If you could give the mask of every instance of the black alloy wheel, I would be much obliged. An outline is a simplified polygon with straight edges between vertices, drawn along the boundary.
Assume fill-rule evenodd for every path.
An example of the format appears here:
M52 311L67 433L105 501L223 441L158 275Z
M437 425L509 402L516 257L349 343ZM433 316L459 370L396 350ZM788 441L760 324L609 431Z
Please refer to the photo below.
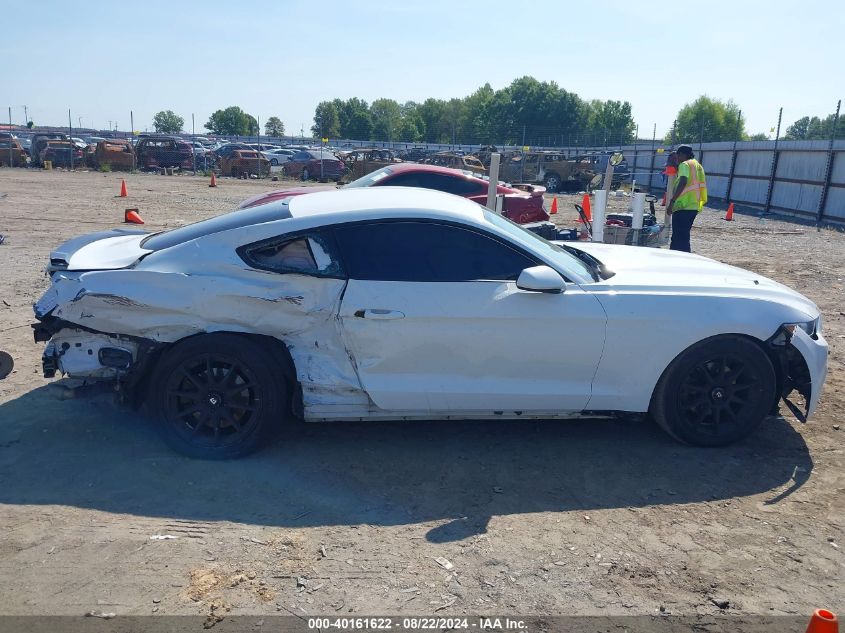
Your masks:
M162 430L166 441L179 452L194 457L213 459L226 459L245 455L261 447L273 429L278 428L288 409L287 386L277 362L270 353L248 338L232 334L212 334L189 339L175 346L159 365L157 390L160 414L163 420Z
M775 395L776 377L771 361L759 346L747 338L731 335L706 340L682 353L668 368L655 391L652 403L652 413L658 423L673 436L682 441L701 446L717 446L729 444L745 437L755 430L771 410Z

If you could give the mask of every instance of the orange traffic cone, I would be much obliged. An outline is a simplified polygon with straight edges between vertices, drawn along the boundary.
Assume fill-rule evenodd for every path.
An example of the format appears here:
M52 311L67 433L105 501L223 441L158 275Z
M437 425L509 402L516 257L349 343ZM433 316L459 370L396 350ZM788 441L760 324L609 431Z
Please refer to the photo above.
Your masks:
M128 194L126 185L125 180L121 179L121 187L119 197L127 197Z
M125 223L140 224L144 224L144 222L140 216L137 208L125 209L125 216L124 221Z
M812 616L805 633L838 633L838 620L836 615L829 610L821 609L817 609Z
M587 221L592 221L591 212L591 207L589 194L585 194L582 201L582 207Z
M733 220L734 210L734 203L730 203L725 216L724 220L728 221L732 221Z
M558 204L557 199L558 198L554 197L550 212L550 216L552 214L557 214L558 212Z
M216 177L214 172L212 172L209 187L215 187L217 186Z

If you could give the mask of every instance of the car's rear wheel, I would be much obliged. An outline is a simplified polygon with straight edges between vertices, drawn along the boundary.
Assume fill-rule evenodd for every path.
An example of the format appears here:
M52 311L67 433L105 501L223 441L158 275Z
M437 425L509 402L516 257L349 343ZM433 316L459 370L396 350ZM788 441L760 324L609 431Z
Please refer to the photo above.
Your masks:
M277 166L279 164L277 159L276 158L272 158L269 163L273 166Z
M553 173L549 174L545 177L545 186L547 190L552 193L559 191L562 181L558 174Z
M672 436L681 441L700 446L720 446L729 444L748 436L756 429L771 410L776 388L776 375L772 364L765 352L756 344L747 338L735 335L726 335L707 339L687 349L672 362L662 376L653 395L650 412L657 423Z
M260 448L280 425L288 409L288 390L282 368L269 351L246 336L223 333L214 333L190 338L178 344L168 352L157 367L154 392L161 421L160 427L164 439L175 450L191 457L206 459L229 459L246 455Z

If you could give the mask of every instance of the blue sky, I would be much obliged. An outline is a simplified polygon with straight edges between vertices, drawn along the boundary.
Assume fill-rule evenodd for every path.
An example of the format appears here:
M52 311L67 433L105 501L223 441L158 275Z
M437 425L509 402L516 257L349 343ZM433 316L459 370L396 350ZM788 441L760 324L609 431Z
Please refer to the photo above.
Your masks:
M776 125L778 108L783 105L785 126L803 115L829 115L844 92L842 42L845 31L845 5L839 0L804 2L721 0L668 4L653 2L491 0L487 2L375 0L337 1L174 1L4 0L2 14L4 36L0 40L0 119L5 122L10 104L13 122L24 122L23 104L37 124L66 124L70 107L74 126L106 128L109 120L128 130L130 110L134 111L135 128L144 131L157 111L170 108L185 118L188 132L193 112L198 133L213 110L236 104L264 121L273 114L282 118L289 134L309 129L317 102L335 97L392 98L401 101L465 96L486 82L499 89L523 74L550 81L585 98L629 100L642 138L649 137L654 123L660 136L666 132L680 106L702 94L735 101L743 110L749 132L767 132ZM686 8L700 8L697 15L687 14Z

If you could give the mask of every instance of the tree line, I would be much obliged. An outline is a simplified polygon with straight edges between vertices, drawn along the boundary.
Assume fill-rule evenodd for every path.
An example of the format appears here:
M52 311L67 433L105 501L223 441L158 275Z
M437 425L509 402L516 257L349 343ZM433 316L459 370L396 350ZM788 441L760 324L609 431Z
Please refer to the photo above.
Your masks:
M391 98L379 98L370 103L358 97L322 101L316 106L312 131L314 137L413 143L541 145L545 146L616 145L632 143L637 132L630 103L626 101L583 100L576 94L562 89L554 82L542 82L527 76L515 80L507 87L497 90L486 84L464 98L441 99L429 98L420 103L409 101L402 104ZM681 107L671 129L662 140L666 144L745 140L765 140L774 137L773 131L748 134L739 106L730 100L723 101L703 95ZM203 126L211 133L229 136L256 136L259 130L258 120L235 105L214 112ZM829 139L833 128L835 114L826 117L804 116L786 128L783 139L800 140ZM171 110L157 112L153 120L156 133L176 133L181 132L185 121ZM274 115L265 122L264 134L279 138L285 135L284 123ZM845 138L845 115L837 123L836 138ZM649 135L640 134L640 142Z
M554 82L542 82L527 76L515 80L507 87L495 91L488 83L464 98L441 99L429 98L420 103L412 101L401 103L389 98L378 98L370 104L357 97L320 102L316 107L312 132L317 137L344 138L381 141L480 144L562 145L575 143L610 144L629 143L633 138L636 130L630 102L617 101L584 100L576 94L562 89Z

